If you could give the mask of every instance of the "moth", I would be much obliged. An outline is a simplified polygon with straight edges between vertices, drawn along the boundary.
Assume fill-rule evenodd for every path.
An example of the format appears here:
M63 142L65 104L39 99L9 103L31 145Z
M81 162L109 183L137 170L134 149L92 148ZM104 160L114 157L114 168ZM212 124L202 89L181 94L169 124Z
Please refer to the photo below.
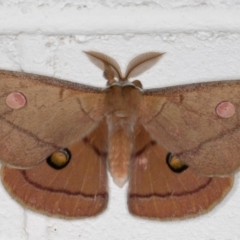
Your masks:
M240 166L240 107L239 103L240 81L227 81L203 83L157 89L144 90L139 80L130 81L127 79L133 78L152 67L164 54L156 52L150 52L136 56L129 64L123 76L117 62L105 54L90 51L86 53L92 62L103 70L107 85L105 89L97 88L48 77L16 72L0 71L0 89L1 93L0 112L0 158L2 163L1 176L3 184L12 197L25 206L48 215L73 218L96 216L106 208L108 200L107 173L108 168L115 183L121 188L128 180L128 208L132 214L142 217L161 219L183 218L198 215L209 210L222 200L233 185L233 175Z

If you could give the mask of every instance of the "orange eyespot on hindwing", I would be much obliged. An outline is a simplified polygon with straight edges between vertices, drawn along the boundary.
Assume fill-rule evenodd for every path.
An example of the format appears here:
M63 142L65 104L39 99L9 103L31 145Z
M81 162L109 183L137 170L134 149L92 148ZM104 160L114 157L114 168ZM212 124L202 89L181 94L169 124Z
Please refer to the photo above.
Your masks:
M180 173L187 169L188 167L187 165L182 162L179 158L174 155L170 153L167 155L166 162L167 164L172 171L176 173Z
M8 95L6 99L6 103L9 107L13 109L17 109L21 108L25 106L27 102L26 98L22 93L18 92L13 92Z
M55 152L50 156L47 159L47 161L48 165L57 170L61 169L65 167L66 167L69 162L71 158L71 154L69 150L67 149L62 149L60 150Z
M222 101L224 102L219 103L216 108L216 114L220 117L224 118L228 118L232 117L235 113L235 109L234 105L230 102L226 101Z

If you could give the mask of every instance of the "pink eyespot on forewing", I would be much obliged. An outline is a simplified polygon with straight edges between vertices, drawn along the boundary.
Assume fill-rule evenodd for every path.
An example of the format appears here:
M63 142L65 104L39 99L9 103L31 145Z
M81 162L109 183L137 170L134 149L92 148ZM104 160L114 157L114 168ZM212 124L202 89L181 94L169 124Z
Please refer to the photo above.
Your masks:
M6 99L6 103L9 107L13 109L17 109L21 108L25 106L27 101L25 96L21 93L17 92L13 92L8 95Z
M230 102L226 101L222 101L224 102L219 103L216 108L216 111L217 115L223 118L228 118L232 117L235 113L235 109L234 105Z

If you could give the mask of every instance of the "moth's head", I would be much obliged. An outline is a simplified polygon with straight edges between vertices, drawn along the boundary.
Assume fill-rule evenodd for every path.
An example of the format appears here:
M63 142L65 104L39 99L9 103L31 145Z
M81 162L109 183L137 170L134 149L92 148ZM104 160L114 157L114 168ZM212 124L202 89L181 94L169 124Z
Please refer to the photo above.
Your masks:
M107 85L108 87L117 86L123 87L128 86L133 86L137 88L141 91L142 91L142 84L139 80L135 80L131 82L129 81L127 77L123 77L115 72L113 68L110 66L106 66L106 67L103 74L104 77L107 81Z
M123 86L127 86L131 85L134 86L139 89L142 90L142 85L140 81L139 80L135 80L131 82L128 79L135 77L141 74L150 68L157 63L160 58L165 53L153 52L149 52L141 54L131 60L128 65L126 71L125 75L122 75L122 73L119 64L112 58L102 53L97 52L93 51L88 51L90 52L85 52L91 61L92 62L98 67L103 70L103 75L104 77L107 81L107 86L110 87L115 85L125 87Z
M107 84L107 88L110 88L114 86L124 87L131 86L136 88L141 91L143 90L142 84L139 80L135 80L131 82L129 81L116 81L108 82Z

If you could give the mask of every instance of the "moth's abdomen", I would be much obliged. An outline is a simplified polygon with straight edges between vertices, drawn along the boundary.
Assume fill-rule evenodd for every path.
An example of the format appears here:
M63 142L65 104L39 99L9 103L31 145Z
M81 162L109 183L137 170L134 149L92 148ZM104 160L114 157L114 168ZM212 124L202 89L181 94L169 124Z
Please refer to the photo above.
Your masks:
M129 168L130 158L132 150L132 133L127 129L125 129L121 127L114 127L116 128L109 129L109 136L108 155L108 159L109 169L115 183L120 187L124 185L128 178L128 174Z
M125 113L121 111L118 111L107 117L108 127L108 161L109 169L115 183L120 187L124 185L128 178L128 174L131 154L132 152L132 140L134 121L132 121L128 117L124 117Z

